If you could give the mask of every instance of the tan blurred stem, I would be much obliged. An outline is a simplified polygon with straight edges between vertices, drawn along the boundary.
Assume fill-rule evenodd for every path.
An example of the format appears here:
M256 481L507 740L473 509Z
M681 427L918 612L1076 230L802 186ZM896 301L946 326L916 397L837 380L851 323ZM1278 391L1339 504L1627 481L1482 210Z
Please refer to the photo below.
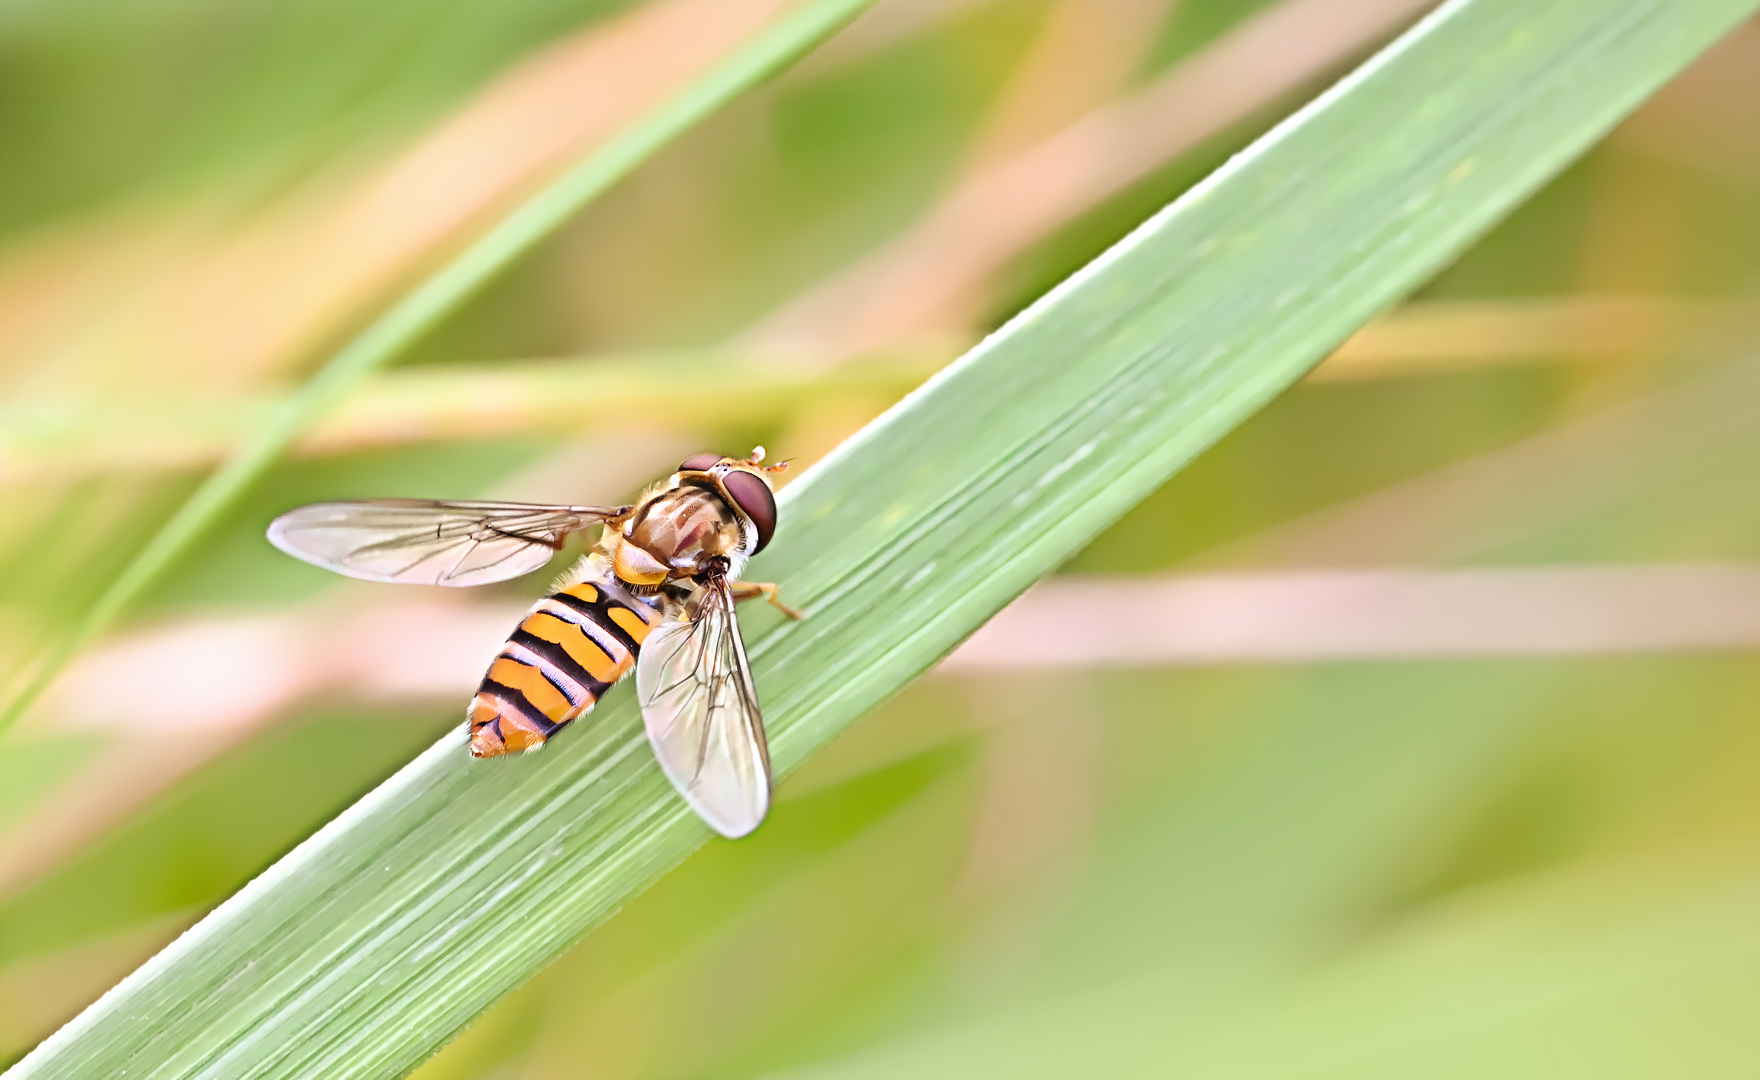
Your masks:
M874 402L897 400L958 352L951 342L944 347L878 354L840 365L815 366L753 351L723 351L454 365L394 371L371 377L349 401L298 441L296 452L312 455L456 438L522 434L570 436L632 430L706 438L728 422L743 426L873 409ZM1399 309L1360 330L1309 377L1320 380L1378 378L1507 363L1618 360L1721 353L1760 344L1760 303L1632 297L1569 297L1557 299L1417 303ZM273 399L248 395L181 395L156 401L143 394L120 400L16 401L0 407L0 482L48 474L203 465L222 458L278 407Z
M1159 26L1165 22L1175 0L1058 0L1049 10L1034 41L1008 81L995 108L976 137L968 158L967 172L973 172L1019 153L1116 97L1140 67L1155 42Z
M1760 565L1673 565L1506 567L1427 570L1382 566L1047 579L995 616L942 662L941 672L1015 680L1122 667L1748 650L1760 646ZM354 610L317 609L250 620L194 619L138 633L88 653L56 684L51 713L67 725L114 730L123 740L118 749L75 776L0 837L0 896L32 879L221 750L305 700L336 694L373 700L465 701L483 663L518 618L521 604L389 600ZM1021 779L1007 763L994 829L978 837L964 888L974 903L1008 886L1013 872L1046 853L1010 830ZM802 777L809 789L873 766L859 739ZM1079 753L1073 743L1053 752L1037 742L1022 748L1028 773L1050 755ZM904 743L940 742L950 730L906 732ZM1054 743L1070 733L1049 729L1037 733ZM120 684L132 688L127 700L105 692ZM897 739L879 752L898 753Z
M1429 0L1289 0L1247 21L1135 95L1095 111L1034 146L968 174L913 227L761 322L747 334L747 341L822 361L839 359L905 340L969 332L982 301L979 290L1006 262L1038 240L1150 174L1156 168L1271 105L1384 38L1433 5Z
M904 41L929 32L942 25L1000 5L1008 0L882 0L853 21L846 30L798 63L786 78L797 79L814 79L840 67L859 62Z
M853 365L829 375L742 355L715 353L478 364L412 369L376 375L295 443L295 452L311 455L438 440L498 435L570 435L611 431L712 432L728 422L744 426L786 417L805 405L823 406L848 397L901 396L952 357L952 349ZM279 408L278 399L248 394L184 394L159 400L140 394L125 400L16 402L0 407L0 482L53 472L200 466L224 457Z
M1630 360L1673 355L1716 355L1760 345L1760 303L1752 300L1700 301L1638 296L1574 296L1544 299L1413 303L1362 328L1309 376L1321 380L1373 378L1535 360L1564 361Z

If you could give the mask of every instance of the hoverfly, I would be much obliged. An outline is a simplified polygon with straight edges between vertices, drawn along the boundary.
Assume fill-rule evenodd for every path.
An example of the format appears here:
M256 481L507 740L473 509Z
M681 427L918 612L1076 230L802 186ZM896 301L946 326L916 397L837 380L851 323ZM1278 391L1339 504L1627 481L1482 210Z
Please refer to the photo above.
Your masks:
M314 565L363 580L465 587L505 580L545 566L569 534L601 524L602 539L526 614L490 666L467 710L471 755L482 758L538 749L568 723L590 710L607 689L633 670L647 735L664 773L691 807L720 834L735 838L753 831L767 814L771 785L766 736L734 609L737 602L761 595L791 618L802 617L779 600L775 584L737 581L746 561L770 542L778 513L769 475L788 463L765 466L762 446L744 460L706 452L687 458L670 478L647 489L632 506L608 507L392 499L310 504L281 515L268 527L268 538L279 550Z

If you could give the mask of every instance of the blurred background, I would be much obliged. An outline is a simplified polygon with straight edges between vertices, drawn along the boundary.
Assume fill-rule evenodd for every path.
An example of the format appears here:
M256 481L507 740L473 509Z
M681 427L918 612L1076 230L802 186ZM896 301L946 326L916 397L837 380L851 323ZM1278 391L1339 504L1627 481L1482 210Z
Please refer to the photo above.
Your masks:
M1122 520L949 659L783 783L771 821L750 841L712 843L468 1030L415 1075L452 1078L1051 1075L1752 1077L1760 1072L1760 23L1750 20L1444 272ZM0 1061L11 1061L453 724L497 644L547 576L457 595L344 582L277 554L261 538L270 517L306 500L383 495L614 502L703 448L812 461L1423 14L1416 0L883 0L816 53L665 149L328 417L0 742ZM5 0L0 29L0 675L68 627L197 482L352 331L525 194L789 6L779 0L212 3L208 0ZM1039 663L1010 643L1062 637L1113 643Z

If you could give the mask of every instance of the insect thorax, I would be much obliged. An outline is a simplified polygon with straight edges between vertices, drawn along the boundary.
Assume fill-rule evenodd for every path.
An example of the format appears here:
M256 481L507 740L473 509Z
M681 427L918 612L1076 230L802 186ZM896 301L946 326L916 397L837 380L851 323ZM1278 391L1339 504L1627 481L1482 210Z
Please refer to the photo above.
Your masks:
M715 489L698 485L683 485L648 496L636 507L615 540L611 561L620 579L636 585L656 585L670 578L695 576L717 559L738 560L747 542L745 527L739 515Z

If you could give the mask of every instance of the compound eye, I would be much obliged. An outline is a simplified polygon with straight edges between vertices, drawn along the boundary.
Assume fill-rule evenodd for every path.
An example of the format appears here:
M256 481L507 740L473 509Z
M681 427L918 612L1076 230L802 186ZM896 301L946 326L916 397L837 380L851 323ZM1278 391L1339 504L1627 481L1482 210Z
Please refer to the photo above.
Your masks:
M722 460L722 455L706 452L693 455L682 462L677 471L707 471Z
M769 542L778 516L774 494L765 481L749 472L733 469L722 478L723 487L752 522L757 532L757 541L753 554L763 549Z

